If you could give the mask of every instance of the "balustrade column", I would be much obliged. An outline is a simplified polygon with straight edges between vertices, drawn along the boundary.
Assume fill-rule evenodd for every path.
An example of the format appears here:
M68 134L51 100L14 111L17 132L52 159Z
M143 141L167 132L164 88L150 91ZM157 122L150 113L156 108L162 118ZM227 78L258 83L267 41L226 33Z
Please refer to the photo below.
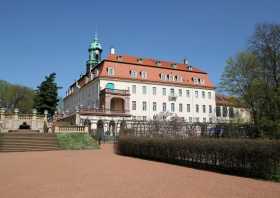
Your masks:
M36 120L37 118L37 111L38 110L34 109L32 111L32 120Z
M19 117L18 116L19 111L16 107L14 110L14 119L17 120L18 120Z
M49 110L44 110L44 120L47 121L48 111Z
M5 110L6 109L2 108L0 110L0 120L4 120L5 116Z

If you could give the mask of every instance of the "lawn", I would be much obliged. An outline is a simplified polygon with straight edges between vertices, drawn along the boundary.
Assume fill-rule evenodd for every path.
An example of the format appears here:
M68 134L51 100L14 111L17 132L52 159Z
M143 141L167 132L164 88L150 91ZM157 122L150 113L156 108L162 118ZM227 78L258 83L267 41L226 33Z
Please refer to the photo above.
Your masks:
M59 145L62 149L76 150L87 149L98 149L99 147L97 143L89 134L81 133L59 133L61 134L57 134L57 137Z

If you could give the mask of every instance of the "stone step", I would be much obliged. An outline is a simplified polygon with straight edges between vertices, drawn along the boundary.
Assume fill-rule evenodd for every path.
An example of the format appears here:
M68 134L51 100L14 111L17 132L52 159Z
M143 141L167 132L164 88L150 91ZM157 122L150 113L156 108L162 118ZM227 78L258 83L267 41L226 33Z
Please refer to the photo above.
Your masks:
M58 138L54 137L31 137L19 136L15 136L13 137L0 137L0 141L3 140L55 140Z
M57 139L55 134L33 133L35 132L12 132L10 133L4 133L0 134L0 152L10 152L31 151L36 151L55 150L60 150Z
M3 152L1 153L8 152L22 152L37 151L58 151L62 149L58 148L19 148L21 149L15 148L2 148L4 149L0 149L0 153Z
M56 146L59 144L56 142L0 142L0 148L6 146L23 146L21 145L25 146L24 145L30 146L28 145L37 146Z
M0 133L0 137L3 136L5 137L10 136L30 136L34 137L32 136L37 137L54 137L57 135L53 133L42 133L26 132L9 132L7 133Z

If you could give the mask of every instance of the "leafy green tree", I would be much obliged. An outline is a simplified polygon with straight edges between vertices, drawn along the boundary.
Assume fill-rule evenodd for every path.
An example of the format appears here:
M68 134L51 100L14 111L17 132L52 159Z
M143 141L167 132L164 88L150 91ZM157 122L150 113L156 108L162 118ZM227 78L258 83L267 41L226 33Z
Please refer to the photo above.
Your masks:
M12 112L15 108L17 108L23 113L30 113L32 110L33 105L34 91L30 88L23 86L19 85L15 85L2 80L0 80L0 107L4 107L8 112Z
M51 115L52 116L56 110L57 105L59 100L58 99L58 87L55 81L56 77L56 75L55 73L51 73L50 75L45 77L45 79L37 88L34 100L34 108L36 108L37 109L39 113L44 113L45 110L47 110L50 116Z
M248 50L244 52L239 53L236 57L228 59L224 72L222 76L220 85L223 90L239 98L250 109L253 121L257 127L259 134L257 135L262 135L262 132L271 137L280 136L280 25L270 24L262 24L257 25L256 30L250 40Z

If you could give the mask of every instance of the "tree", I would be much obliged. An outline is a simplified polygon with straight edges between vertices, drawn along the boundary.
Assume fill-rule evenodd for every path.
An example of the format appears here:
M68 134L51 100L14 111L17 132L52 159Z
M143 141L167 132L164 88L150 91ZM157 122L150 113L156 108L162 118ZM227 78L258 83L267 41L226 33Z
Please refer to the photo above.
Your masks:
M21 112L26 113L30 113L32 110L33 105L34 91L30 88L23 86L19 85L15 85L2 80L0 80L0 107L4 107L8 112L12 112L15 108L18 108Z
M44 81L37 87L36 94L34 100L34 108L36 108L39 113L44 113L45 110L47 110L50 116L54 115L59 100L58 99L58 87L55 81L56 75L55 73L52 73L48 76L46 76Z
M266 24L261 24L256 27L255 32L250 40L248 49L244 52L239 53L236 57L228 59L224 72L222 76L220 85L223 90L239 98L250 109L253 121L257 128L259 133L263 132L267 135L272 136L278 136L280 133L280 68L280 25Z

